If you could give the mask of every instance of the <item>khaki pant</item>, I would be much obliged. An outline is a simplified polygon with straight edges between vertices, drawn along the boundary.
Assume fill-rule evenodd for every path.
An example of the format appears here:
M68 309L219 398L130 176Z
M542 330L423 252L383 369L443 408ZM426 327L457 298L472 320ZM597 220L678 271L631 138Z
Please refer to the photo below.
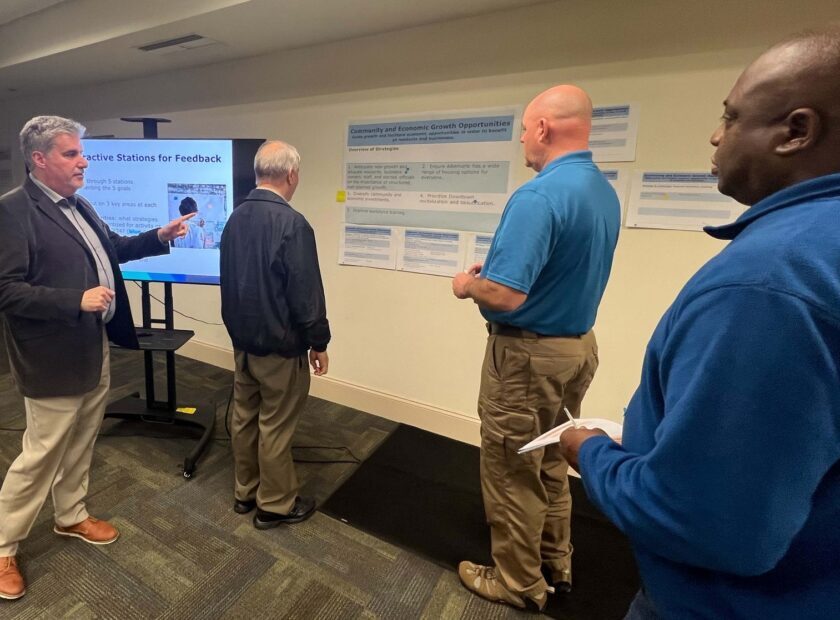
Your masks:
M75 525L89 517L84 502L88 490L89 474L94 444L103 419L110 382L108 341L103 332L103 363L99 383L92 391L79 396L35 399L25 398L26 426L22 441L22 451L9 468L0 491L0 556L16 555L19 541L26 539L51 489L55 512L55 524L64 527Z
M554 581L571 581L571 557L570 528L571 500L567 477L568 466L556 444L520 455L515 451L538 436L567 420L562 408L567 407L574 417L579 417L581 403L598 366L597 347L594 332L590 332L578 338L526 338L495 335L489 336L484 360L478 406L481 423L481 479L486 516L491 529L492 555L499 575L510 591L532 597L539 597L547 586L541 572L541 563L551 570Z
M292 440L299 416L307 398L310 384L310 375L306 355L288 359L277 355L256 356L235 349L234 410L231 426L235 471L235 498L240 501L256 500L259 508L265 511L280 514L288 514L294 505L299 487L291 452Z

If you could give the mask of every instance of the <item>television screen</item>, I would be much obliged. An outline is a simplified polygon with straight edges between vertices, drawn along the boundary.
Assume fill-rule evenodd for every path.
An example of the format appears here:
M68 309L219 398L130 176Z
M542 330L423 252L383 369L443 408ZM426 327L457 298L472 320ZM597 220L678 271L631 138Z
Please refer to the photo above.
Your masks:
M79 193L90 201L112 230L121 235L134 235L162 225L185 213L195 212L187 237L174 241L169 254L126 263L121 266L123 277L129 280L210 284L219 284L219 246L222 230L233 208L243 200L254 186L253 158L263 139L96 139L83 140L84 153L89 162L84 188Z

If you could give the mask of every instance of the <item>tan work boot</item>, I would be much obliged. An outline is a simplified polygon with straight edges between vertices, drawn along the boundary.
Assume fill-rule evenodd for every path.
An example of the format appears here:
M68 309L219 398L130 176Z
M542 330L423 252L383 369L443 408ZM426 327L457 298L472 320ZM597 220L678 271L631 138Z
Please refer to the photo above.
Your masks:
M18 568L16 560L14 556L0 557L0 598L10 600L14 600L22 597L25 593L25 586L23 578Z
M67 527L62 527L55 524L54 532L59 535L79 538L89 543L99 545L104 545L112 543L119 537L119 533L116 528L106 521L100 520L89 516L87 519L75 525Z
M481 597L493 602L504 603L522 609L528 609L532 611L543 611L547 602L547 591L545 591L537 598L522 596L508 590L495 574L495 567L478 565L468 561L463 561L459 564L458 571L460 580L466 588Z

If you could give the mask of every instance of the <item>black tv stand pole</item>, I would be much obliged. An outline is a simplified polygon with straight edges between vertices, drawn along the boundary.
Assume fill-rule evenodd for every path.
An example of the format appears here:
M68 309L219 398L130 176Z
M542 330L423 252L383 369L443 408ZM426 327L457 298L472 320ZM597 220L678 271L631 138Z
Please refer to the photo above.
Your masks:
M147 423L191 426L203 429L203 433L192 450L184 459L183 474L184 478L191 478L195 470L196 464L212 438L215 426L216 412L208 406L177 407L175 364L175 351L188 341L195 333L191 330L173 329L173 310L172 283L164 283L164 319L156 319L151 317L151 295L148 282L142 282L142 298L143 327L137 331L140 348L144 354L145 376L145 399L141 399L139 392L112 403L106 410L105 417L143 421ZM166 400L158 400L155 394L154 351L164 351L166 358ZM164 328L152 327L163 323Z
M191 330L174 330L174 307L171 282L164 282L164 319L152 318L150 284L144 280L141 284L142 328L137 330L139 348L144 354L145 380L145 400L141 399L138 392L113 403L107 407L105 417L139 420L151 423L189 426L203 428L204 432L193 449L184 459L183 474L184 478L191 478L195 470L197 460L203 453L213 435L216 418L216 411L210 406L177 407L175 364L175 351L185 344L195 333ZM155 395L154 351L165 351L166 367L166 400L158 400ZM145 139L157 137L157 122L170 122L166 119L136 118L126 118L121 120L143 122Z
M168 349L163 349L166 353L166 371L167 401L159 401L155 400L155 387L152 350L144 350L146 394L147 405L150 410L164 408L168 411L176 411L176 394L174 350ZM163 324L165 330L174 330L172 286L170 282L164 283L164 320L151 318L151 298L149 282L143 281L141 285L141 300L144 331L152 328L153 324ZM141 340L141 349L145 348L141 339L153 336L154 332L138 332L138 340ZM190 337L195 333L190 331Z

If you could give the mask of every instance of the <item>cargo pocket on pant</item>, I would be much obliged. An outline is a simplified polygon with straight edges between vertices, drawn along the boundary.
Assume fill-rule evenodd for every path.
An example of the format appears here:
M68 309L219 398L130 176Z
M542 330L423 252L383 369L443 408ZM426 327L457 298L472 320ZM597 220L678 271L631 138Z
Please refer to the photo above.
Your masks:
M481 440L481 462L482 492L487 523L492 527L502 527L506 521L505 508L510 500L508 493L509 469L508 471L505 445L506 439L503 434L483 422L480 428Z
M506 441L505 445L508 465L513 470L524 468L529 469L536 463L539 451L530 451L520 455L517 451L538 436L538 426L535 414L529 411L521 412L510 411L500 421L500 426L506 434Z
M516 450L532 439L534 432L534 419L520 413L514 417L505 419L506 427L500 428L494 419L491 423L483 422L481 428L482 493L487 521L494 531L494 545L507 544L499 541L510 540L509 530L513 513L518 511L516 505L519 500L521 479L528 477L528 473L539 469L536 450L520 455Z
M537 425L535 415L529 412L509 411L503 413L498 411L486 416L482 423L482 445L488 442L497 447L498 459L504 464L506 471L512 471L525 467L531 467L535 461L537 455L533 451L521 454L516 451L537 437Z
M488 410L503 413L516 409L527 410L527 404L530 379L530 370L529 357L526 353L506 347L502 341L496 340L491 353L485 363L485 371L482 378L480 397L484 402Z

